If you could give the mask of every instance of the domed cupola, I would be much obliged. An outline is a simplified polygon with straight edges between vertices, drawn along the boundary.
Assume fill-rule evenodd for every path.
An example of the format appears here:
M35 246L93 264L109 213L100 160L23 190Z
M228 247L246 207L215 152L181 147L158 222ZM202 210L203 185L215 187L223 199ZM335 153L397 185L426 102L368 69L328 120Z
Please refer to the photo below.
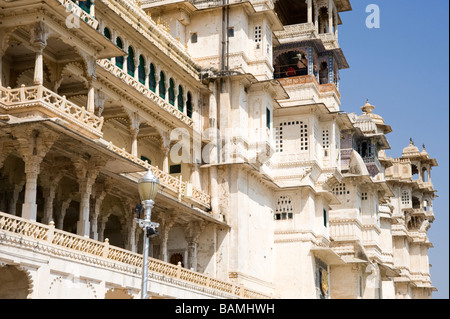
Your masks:
M403 149L402 156L403 157L405 158L412 157L420 156L421 154L418 148L415 146L413 141L411 137L409 145Z

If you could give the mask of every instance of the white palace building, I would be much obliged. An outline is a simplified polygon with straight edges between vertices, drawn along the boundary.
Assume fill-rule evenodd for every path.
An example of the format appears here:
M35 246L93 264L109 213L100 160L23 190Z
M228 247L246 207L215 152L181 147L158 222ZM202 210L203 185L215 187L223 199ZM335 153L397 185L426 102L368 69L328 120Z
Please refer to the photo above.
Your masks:
M431 181L431 169L439 164L411 140L399 158L387 157L385 151L391 149L386 135L392 131L368 100L357 115L340 110L339 71L350 68L338 41L338 26L342 24L341 13L353 10L349 0L39 0L0 0L0 298L32 299L63 298L104 299L141 298L144 232L136 221L139 202L138 181L149 169L161 182L150 219L159 224L158 235L150 238L147 295L153 299L429 299L435 289L430 280L428 249L433 247L426 234L434 219L433 200L437 196Z

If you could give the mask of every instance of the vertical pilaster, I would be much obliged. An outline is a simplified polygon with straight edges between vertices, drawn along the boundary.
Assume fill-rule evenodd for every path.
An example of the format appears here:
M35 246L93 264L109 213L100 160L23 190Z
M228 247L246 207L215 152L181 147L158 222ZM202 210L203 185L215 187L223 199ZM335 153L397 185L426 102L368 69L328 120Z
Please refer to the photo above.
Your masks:
M328 33L332 33L333 32L332 27L333 29L333 7L334 3L333 0L329 0L328 9Z
M306 0L307 6L307 18L308 23L312 23L313 22L312 18L313 20L312 4L312 0Z

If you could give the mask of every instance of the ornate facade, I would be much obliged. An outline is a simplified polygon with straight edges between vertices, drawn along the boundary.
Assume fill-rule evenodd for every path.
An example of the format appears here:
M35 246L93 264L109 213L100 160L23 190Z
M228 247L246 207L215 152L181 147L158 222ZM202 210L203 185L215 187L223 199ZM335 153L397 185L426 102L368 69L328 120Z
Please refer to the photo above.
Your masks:
M151 220L159 223L158 236L151 239L148 294L153 298L431 298L432 290L427 251L431 246L426 233L434 219L432 204L435 194L430 175L437 162L411 143L398 159L387 158L384 150L391 149L386 135L392 131L367 100L360 115L340 110L339 72L349 67L338 41L338 26L342 23L340 13L352 10L349 0L264 1L142 0L44 0L39 2L0 0L0 287L0 298L138 298L140 291L143 233L135 222L138 199L137 181L149 168L161 182Z

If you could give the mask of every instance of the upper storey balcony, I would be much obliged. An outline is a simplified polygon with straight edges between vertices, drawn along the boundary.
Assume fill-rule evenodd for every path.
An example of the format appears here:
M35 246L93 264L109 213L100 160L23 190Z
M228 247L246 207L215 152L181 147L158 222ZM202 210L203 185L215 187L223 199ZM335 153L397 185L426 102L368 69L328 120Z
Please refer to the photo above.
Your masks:
M339 16L339 12L352 10L349 1L318 0L294 1L281 0L276 2L274 9L284 26L284 31L274 32L281 44L289 42L295 42L313 39L320 39L328 50L340 48L337 41L338 35L338 25L343 23Z
M340 103L339 84L339 70L348 68L348 64L339 46L337 26L341 23L339 12L352 10L348 1L325 1L313 0L293 2L280 0L275 5L274 9L284 26L284 30L274 32L279 44L274 50L274 78L279 79L291 97L291 102L295 102L295 106L313 103L323 103L333 111L338 111ZM302 83L309 83L309 85L297 86Z

